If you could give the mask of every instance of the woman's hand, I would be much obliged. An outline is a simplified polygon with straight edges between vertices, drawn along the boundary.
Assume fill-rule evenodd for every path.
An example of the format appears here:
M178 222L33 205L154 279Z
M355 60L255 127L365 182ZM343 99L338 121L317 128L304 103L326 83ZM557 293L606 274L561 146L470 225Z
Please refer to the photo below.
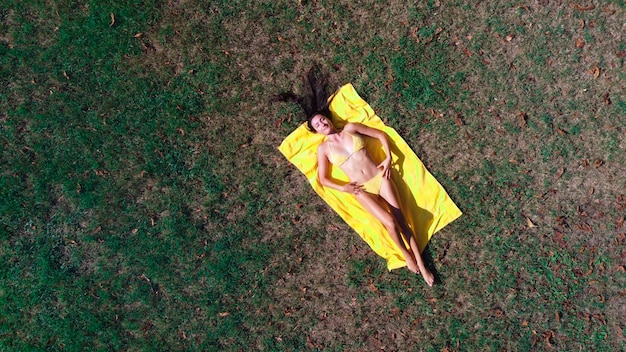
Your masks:
M363 186L357 184L356 182L352 182L347 184L343 187L344 192L350 193L355 195L360 193L362 191L361 187Z
M391 163L391 158L387 158L377 166L377 168L382 170L383 177L387 179L391 178L390 177Z

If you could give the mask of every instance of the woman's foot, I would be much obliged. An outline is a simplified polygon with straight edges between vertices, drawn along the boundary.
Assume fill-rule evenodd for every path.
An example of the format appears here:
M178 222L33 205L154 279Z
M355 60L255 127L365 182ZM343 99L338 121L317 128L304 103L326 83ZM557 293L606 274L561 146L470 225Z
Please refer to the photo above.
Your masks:
M411 247L411 251L415 256L416 263L419 271L428 285L432 287L434 283L434 275L427 269L419 251L419 248L416 243L414 237L411 237L410 242Z
M407 269L413 273L417 274L419 271L419 269L412 257L411 259L407 260L406 261Z
M428 286L432 287L434 283L434 276L428 269L424 267L423 269L420 269L421 274L428 285Z

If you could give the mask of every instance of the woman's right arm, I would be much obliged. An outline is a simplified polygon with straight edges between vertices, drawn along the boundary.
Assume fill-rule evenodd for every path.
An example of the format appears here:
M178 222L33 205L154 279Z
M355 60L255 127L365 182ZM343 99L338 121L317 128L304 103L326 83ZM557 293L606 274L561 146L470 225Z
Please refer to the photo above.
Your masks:
M326 153L326 149L324 144L320 144L317 151L318 171L318 178L322 186L334 189L342 192L346 192L354 194L361 192L361 187L355 183L350 183L343 185L338 184L328 177L329 169L329 160Z

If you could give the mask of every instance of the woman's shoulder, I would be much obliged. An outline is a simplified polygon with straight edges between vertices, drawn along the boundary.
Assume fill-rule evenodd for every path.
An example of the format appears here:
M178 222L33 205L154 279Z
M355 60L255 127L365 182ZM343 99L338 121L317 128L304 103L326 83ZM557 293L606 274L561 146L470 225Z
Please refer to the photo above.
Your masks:
M368 134L369 129L371 128L363 124L355 122L349 122L344 126L343 130L351 134L356 134L354 133L363 134Z
M319 152L323 152L327 149L328 143L328 142L329 141L325 140L319 144L317 148L318 153Z
M343 128L343 131L350 132L350 133L357 132L357 130L362 124L354 122L349 122L345 124Z

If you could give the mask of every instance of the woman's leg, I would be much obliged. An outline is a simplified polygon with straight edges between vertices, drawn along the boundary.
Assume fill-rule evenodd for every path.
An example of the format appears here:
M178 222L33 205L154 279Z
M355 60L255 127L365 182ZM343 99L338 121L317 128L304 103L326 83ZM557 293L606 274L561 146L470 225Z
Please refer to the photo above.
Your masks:
M434 282L434 275L427 269L423 260L418 246L413 233L410 229L400 208L400 204L398 200L397 190L394 183L391 179L383 179L380 191L380 196L389 204L391 211L401 228L406 240L409 244L419 269L426 282L429 286L432 286Z
M408 250L407 250L397 229L395 219L387 211L379 198L371 193L365 192L361 192L354 196L364 208L381 222L388 232L396 245L401 251L405 259L408 269L416 274L419 269L415 261L414 254Z

